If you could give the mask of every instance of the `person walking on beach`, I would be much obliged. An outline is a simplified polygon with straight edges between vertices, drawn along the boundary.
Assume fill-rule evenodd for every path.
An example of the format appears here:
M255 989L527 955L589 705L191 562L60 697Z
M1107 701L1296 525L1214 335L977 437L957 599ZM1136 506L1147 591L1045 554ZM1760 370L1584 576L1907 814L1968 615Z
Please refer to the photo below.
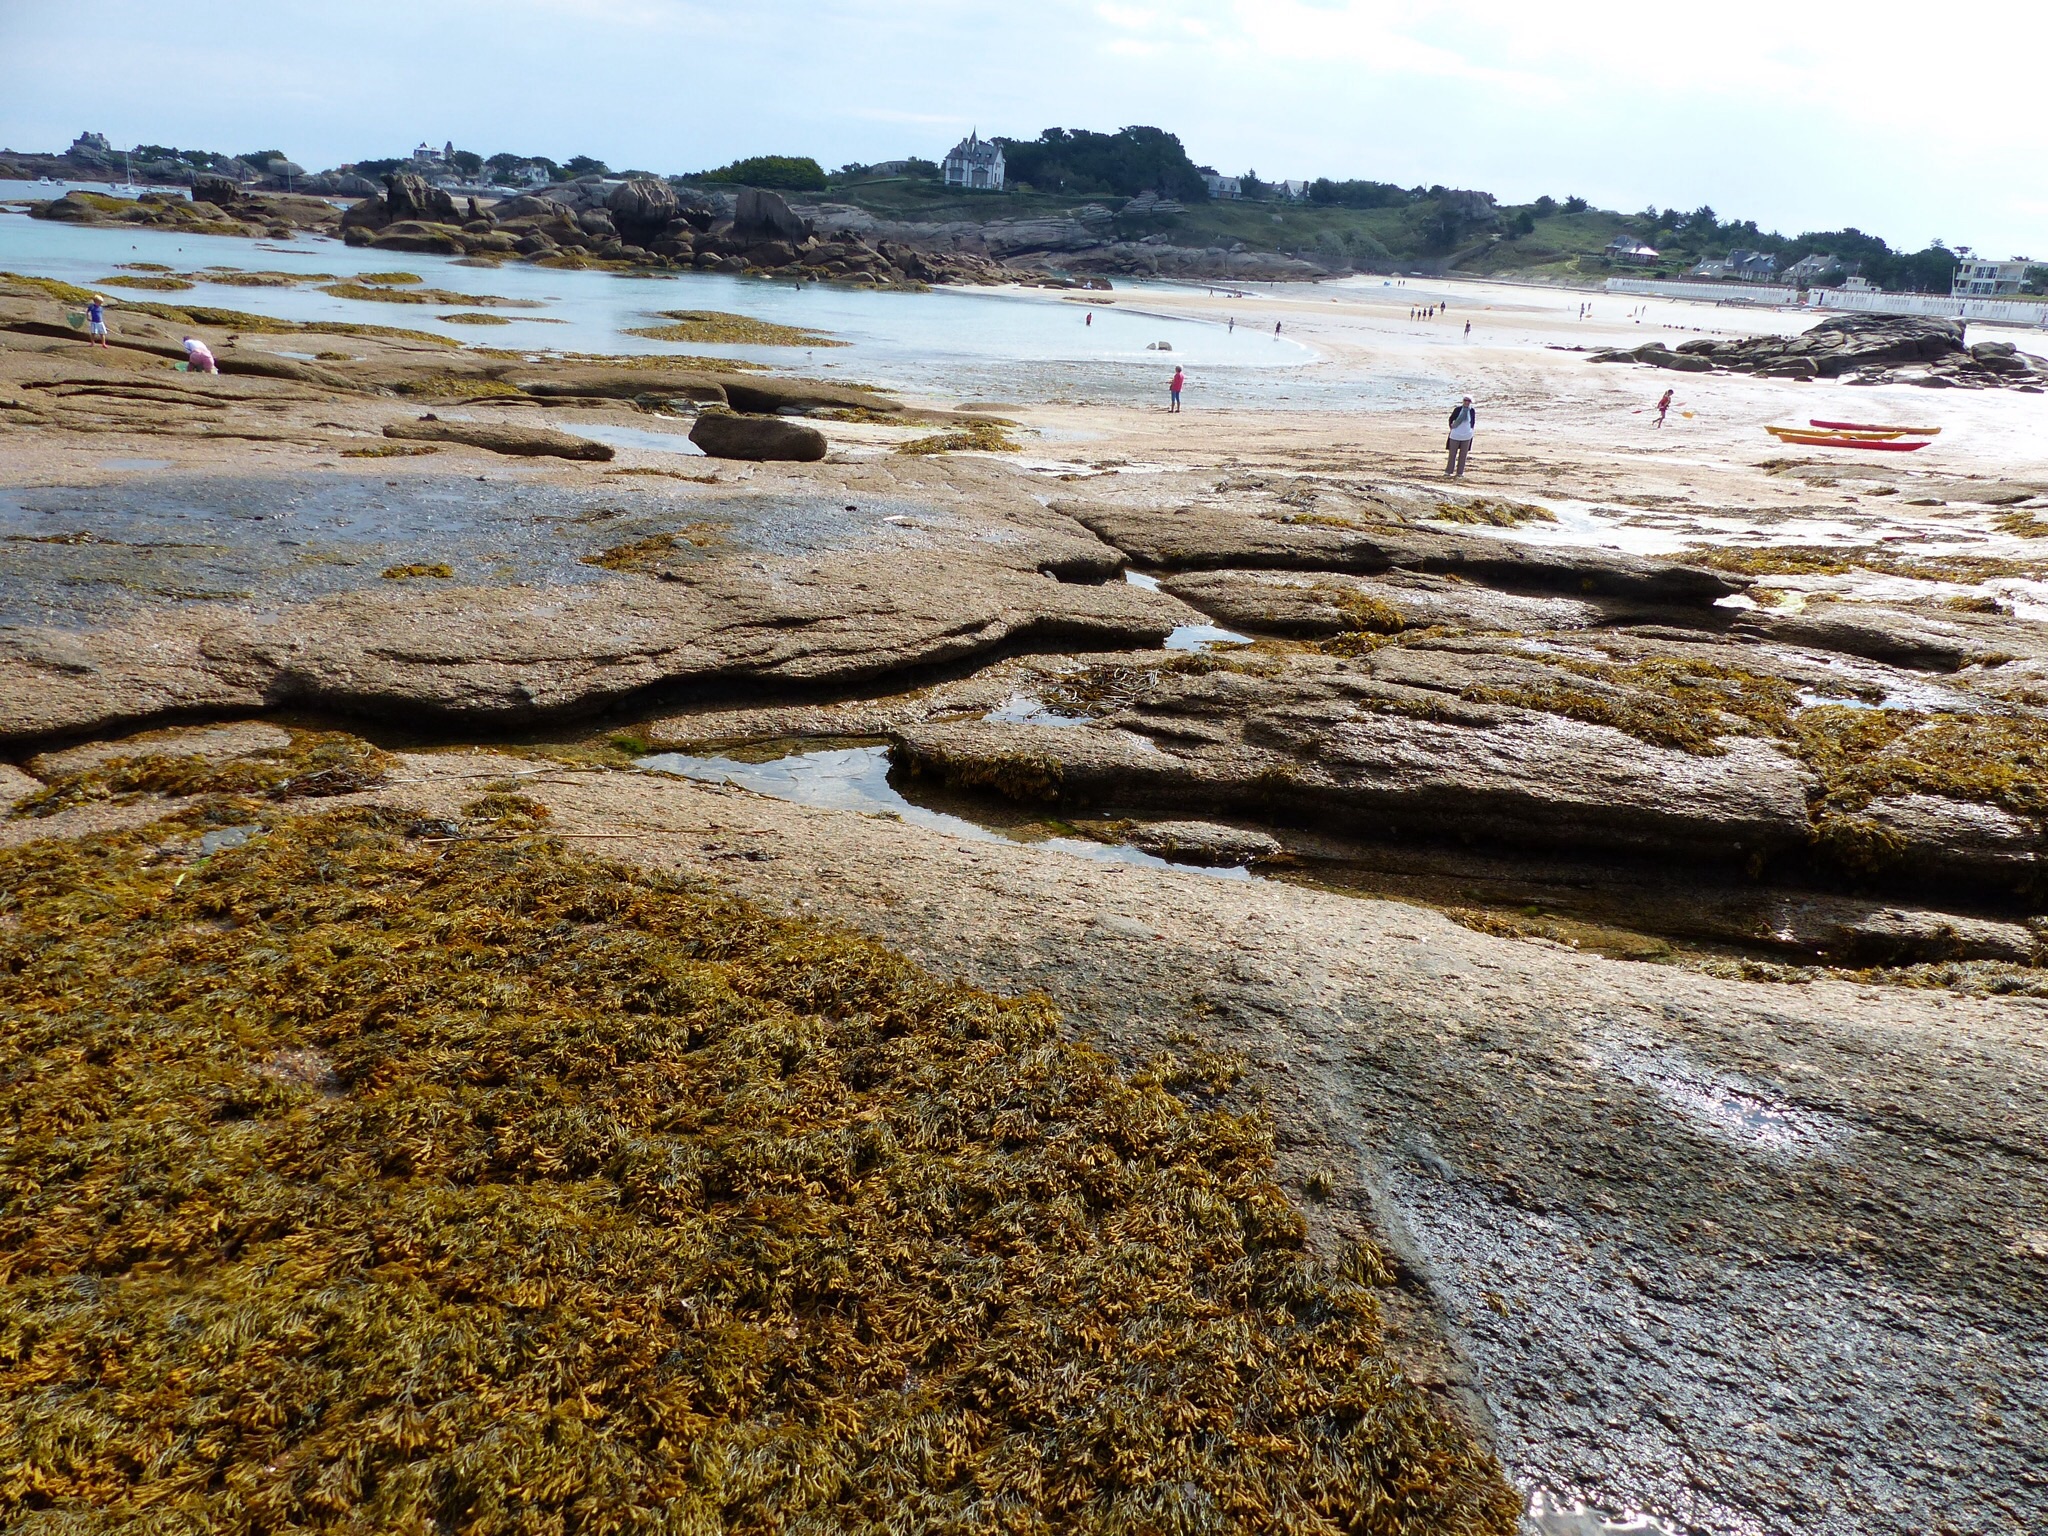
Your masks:
M1447 443L1447 461L1445 473L1447 477L1463 477L1476 431L1476 412L1472 399L1468 395L1450 415Z
M1665 423L1666 416L1673 402L1674 390L1666 389L1657 404L1655 425L1660 429Z
M1088 328L1092 328L1092 311L1087 314L1084 324Z
M102 295L94 294L87 307L87 315L91 344L104 348L109 346L108 333L105 317L105 302Z
M204 342L196 338L188 336L182 339L187 358L187 372L217 375L219 371L216 358Z
M1169 413L1180 413L1182 408L1181 402L1185 379L1184 371L1177 365L1169 383L1170 401Z
M1471 323L1469 320L1465 322L1464 331L1465 337L1469 339L1471 332Z

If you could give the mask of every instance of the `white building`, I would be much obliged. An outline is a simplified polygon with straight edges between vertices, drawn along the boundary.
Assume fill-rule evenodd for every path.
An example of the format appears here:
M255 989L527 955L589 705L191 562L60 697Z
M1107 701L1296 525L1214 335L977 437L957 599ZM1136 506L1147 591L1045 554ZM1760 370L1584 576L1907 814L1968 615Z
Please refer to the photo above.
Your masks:
M949 187L1002 192L1005 184L1005 160L1000 144L979 139L978 132L972 132L948 154L943 163L943 184Z
M1237 200L1242 198L1242 183L1239 177L1223 175L1203 167L1200 171L1211 200Z
M1952 297L1993 297L2020 293L2031 262L2024 256L2001 262L1978 256L1967 247L1957 249L1958 262L1952 278Z

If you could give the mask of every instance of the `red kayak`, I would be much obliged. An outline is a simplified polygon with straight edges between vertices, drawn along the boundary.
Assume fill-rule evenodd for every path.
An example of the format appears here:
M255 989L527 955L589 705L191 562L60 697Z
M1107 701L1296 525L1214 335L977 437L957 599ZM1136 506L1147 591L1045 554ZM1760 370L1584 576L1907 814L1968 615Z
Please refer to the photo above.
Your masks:
M1802 433L1780 429L1775 435L1787 445L1850 448L1877 451L1910 452L1929 446L1930 440L1886 440L1863 437L1851 437L1818 432Z
M1860 424L1812 419L1808 424L1813 428L1839 432L1895 432L1908 435L1934 436L1941 432L1941 427L1906 427Z

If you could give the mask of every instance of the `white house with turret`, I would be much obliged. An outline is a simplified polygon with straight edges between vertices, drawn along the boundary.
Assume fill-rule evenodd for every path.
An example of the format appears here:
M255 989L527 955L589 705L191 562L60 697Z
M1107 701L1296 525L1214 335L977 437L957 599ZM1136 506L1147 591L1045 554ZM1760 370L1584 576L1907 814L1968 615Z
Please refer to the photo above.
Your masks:
M948 187L1002 192L1005 184L1005 162L1001 146L995 142L981 140L976 132L972 132L954 148L943 161L943 183Z

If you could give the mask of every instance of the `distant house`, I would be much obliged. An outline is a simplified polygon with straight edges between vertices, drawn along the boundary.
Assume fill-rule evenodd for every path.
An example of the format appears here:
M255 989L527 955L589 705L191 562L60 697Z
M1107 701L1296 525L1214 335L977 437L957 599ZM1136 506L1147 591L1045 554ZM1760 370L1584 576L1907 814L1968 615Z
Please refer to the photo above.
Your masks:
M1729 252L1727 263L1732 273L1743 281L1767 282L1777 274L1777 258L1769 253L1743 249L1734 249Z
M999 144L979 139L978 132L973 132L953 148L943 162L943 183L948 187L1002 192L1005 184L1005 164L1003 152Z
M2031 261L2023 256L2002 262L1983 258L1964 247L1957 250L1958 262L1952 277L1952 297L1988 297L2021 293Z
M1768 254L1739 248L1732 250L1724 259L1700 261L1689 274L1696 278L1718 281L1768 282L1776 274L1776 258Z
M88 131L78 135L71 146L69 153L75 156L104 156L114 153L112 146L104 134Z
M1834 255L1823 253L1813 253L1802 258L1786 269L1782 275L1785 282L1798 286L1809 286L1824 274L1841 267L1842 263Z
M1221 175L1211 168L1203 167L1198 172L1202 177L1212 200L1238 200L1242 198L1242 182L1240 177Z
M419 163L440 165L450 163L454 152L451 140L441 149L436 149L423 140L410 157Z
M1632 237L1622 235L1615 238L1604 250L1609 261L1631 265L1650 266L1660 260L1660 252Z
M1279 195L1287 200L1302 201L1308 198L1310 183L1306 180L1284 180L1271 184Z
M505 184L517 187L538 187L550 184L553 178L546 167L534 161L527 161L513 168L504 179Z

